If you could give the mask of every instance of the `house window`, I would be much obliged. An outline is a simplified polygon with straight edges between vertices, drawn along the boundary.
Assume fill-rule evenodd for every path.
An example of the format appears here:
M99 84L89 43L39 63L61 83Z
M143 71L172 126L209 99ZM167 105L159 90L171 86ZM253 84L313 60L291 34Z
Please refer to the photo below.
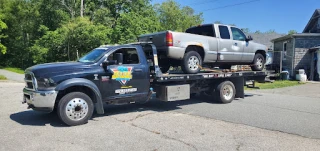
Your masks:
M283 45L283 50L282 54L283 52L282 56L282 60L286 60L287 56L287 42L284 42Z

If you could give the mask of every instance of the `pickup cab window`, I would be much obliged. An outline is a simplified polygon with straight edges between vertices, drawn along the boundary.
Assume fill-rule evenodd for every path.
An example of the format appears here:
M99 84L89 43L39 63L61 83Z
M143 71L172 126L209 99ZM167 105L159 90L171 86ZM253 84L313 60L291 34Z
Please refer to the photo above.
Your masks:
M140 63L137 51L135 48L122 48L120 49L119 49L114 52L108 56L107 60L114 60L114 54L117 53L122 53L123 55L123 64L138 64Z
M203 25L205 26L200 26L187 29L186 32L187 33L195 34L200 35L214 37L216 36L212 25Z
M233 36L233 40L245 41L246 37L244 33L239 29L237 28L231 27L232 34Z
M230 39L230 34L227 26L221 26L220 24L219 29L220 33L220 37L223 39Z

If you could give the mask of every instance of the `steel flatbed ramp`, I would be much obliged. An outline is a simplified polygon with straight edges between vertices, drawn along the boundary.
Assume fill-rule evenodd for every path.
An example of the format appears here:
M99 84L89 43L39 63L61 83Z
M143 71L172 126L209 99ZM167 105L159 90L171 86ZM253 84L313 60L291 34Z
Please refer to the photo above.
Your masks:
M155 76L154 78L154 82L166 82L173 81L171 82L194 80L216 79L235 78L239 78L241 77L245 79L246 80L258 80L258 81L265 78L267 74L266 72L262 71L243 71L239 72L212 72L206 73L190 74L186 74L180 73L182 74L177 73L173 74L163 74L159 76Z

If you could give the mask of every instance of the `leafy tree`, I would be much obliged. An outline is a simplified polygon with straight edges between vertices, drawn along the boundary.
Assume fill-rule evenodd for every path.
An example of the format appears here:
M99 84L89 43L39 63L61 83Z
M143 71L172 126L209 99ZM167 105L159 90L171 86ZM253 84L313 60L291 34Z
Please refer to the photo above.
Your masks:
M3 34L2 35L2 30L7 29L7 25L1 20L2 17L0 16L0 52L3 54L5 54L7 49L2 43L1 45L1 40L2 38L6 38L7 36Z
M245 33L247 34L250 33L250 29L248 28L242 28L241 30Z
M196 14L192 8L187 6L183 7L180 6L176 1L172 0L168 0L160 4L156 4L155 7L157 13L159 18L161 27L159 29L164 30L185 31L189 27L201 24L203 21L202 13Z
M260 34L261 34L261 31L260 30L258 30L253 33Z
M215 21L214 24L224 24L220 21Z
M77 59L77 52L82 55L95 48L103 44L106 44L110 42L109 35L112 29L102 25L95 25L91 22L90 22L88 18L75 18L75 20L71 22L64 24L59 28L54 31L49 31L45 26L41 26L40 31L45 32L44 36L43 36L38 40L36 42L30 49L33 54L33 63L39 63L60 61L75 60Z
M296 34L298 32L295 30L289 30L288 33L288 35Z

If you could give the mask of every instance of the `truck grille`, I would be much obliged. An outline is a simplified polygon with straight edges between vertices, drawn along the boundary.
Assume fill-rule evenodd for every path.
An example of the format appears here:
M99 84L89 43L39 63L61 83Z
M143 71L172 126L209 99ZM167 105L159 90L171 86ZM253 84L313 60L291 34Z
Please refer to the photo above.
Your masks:
M25 79L24 79L26 84L26 88L31 90L35 90L35 79L33 75L33 73L26 73L25 75Z

